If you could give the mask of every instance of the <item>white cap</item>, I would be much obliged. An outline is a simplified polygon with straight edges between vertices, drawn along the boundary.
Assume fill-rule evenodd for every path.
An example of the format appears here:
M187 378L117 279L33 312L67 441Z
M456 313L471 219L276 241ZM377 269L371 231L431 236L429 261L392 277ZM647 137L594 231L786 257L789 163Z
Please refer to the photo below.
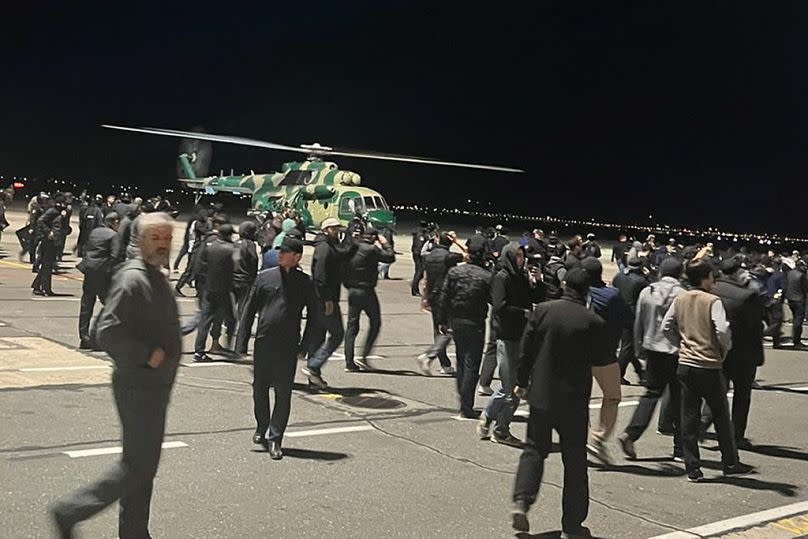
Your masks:
M325 230L326 228L335 227L342 227L342 224L340 220L332 217L325 219L321 224L321 230Z

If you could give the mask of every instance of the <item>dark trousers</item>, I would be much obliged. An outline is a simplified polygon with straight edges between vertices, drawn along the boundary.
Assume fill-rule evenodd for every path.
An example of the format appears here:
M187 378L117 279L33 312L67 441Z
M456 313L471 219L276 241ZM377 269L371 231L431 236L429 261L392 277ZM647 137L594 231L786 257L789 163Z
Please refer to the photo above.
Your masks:
M422 279L424 275L424 269L420 253L413 253L412 255L413 261L415 266L414 273L411 284L411 293L415 295L420 293L419 286Z
M122 427L122 439L123 453L120 461L107 471L94 483L60 500L53 508L65 523L75 524L95 515L116 501L120 499L119 528L118 534L121 539L141 539L150 537L148 529L150 506L154 478L158 468L164 434L166 413L171 386L147 387L131 387L113 381L113 391Z
M31 243L29 247L29 260L32 265L35 270L38 262L37 259L38 249L41 242L37 237L36 233L34 233Z
M680 425L680 384L677 376L678 360L678 355L647 351L647 381L645 394L641 398L629 424L625 431L633 442L638 440L647 428L650 422L657 403L667 388L670 396L671 423L673 428L674 438L674 453L681 452Z
M536 502L544 472L544 463L552 447L552 429L558 431L564 472L562 502L562 527L564 531L573 532L579 530L588 515L589 497L586 445L588 430L588 410L585 402L579 406L565 405L554 413L530 407L525 446L520 458L517 470L513 497L513 501L521 501L531 505Z
M452 327L456 350L456 358L457 368L456 381L460 402L460 414L465 417L475 417L474 402L476 386L479 379L479 372L483 351L485 332L484 326L471 321L463 320L453 320Z
M91 338L90 325L96 298L103 304L110 284L110 277L106 272L102 273L90 271L84 273L78 328L81 343L93 343L94 339Z
M483 357L479 383L482 386L490 386L493 380L497 364L497 336L493 324L493 314L489 315L488 336Z
M764 331L764 335L772 337L773 345L776 347L780 346L782 338L783 310L782 302L772 300L766 308L766 318L767 324Z
M724 466L734 465L738 460L733 427L728 410L726 382L721 370L698 368L679 364L678 375L681 387L681 415L682 443L686 469L690 472L700 468L700 458L698 439L701 422L701 410L702 398L706 401L712 412Z
M266 434L268 441L281 443L290 416L292 391L296 361L297 342L280 342L276 339L256 339L254 346L254 376L253 389L254 411L257 426L256 432ZM270 407L269 392L270 386L274 388L275 403L270 417Z
M249 296L249 292L251 288L251 284L238 284L234 286L234 292L236 307L236 319L240 321L247 300Z
M681 396L680 391L677 401L678 404L675 411L671 405L671 391L666 387L661 398L660 409L657 428L659 432L668 433L673 432L673 426L674 422L673 417L675 413L677 418L680 418L680 407Z
M736 444L744 439L747 426L751 400L752 387L755 379L757 366L749 362L729 360L724 362L723 368L725 379L731 380L733 388L732 411L732 422L734 429ZM707 403L703 405L702 412L702 428L707 428L714 421L712 411Z
M325 308L324 304L320 304L322 324L319 325L319 331L313 347L307 362L307 366L313 373L320 374L323 366L343 341L345 335L345 331L342 320L341 310L338 301L333 301L334 309L330 316L325 316Z
M177 282L176 287L178 290L181 289L191 281L194 279L194 272L195 252L188 253L188 261L185 269ZM198 283L195 283L196 286L199 287Z
M56 259L55 243L51 240L43 240L40 245L40 254L36 262L39 267L36 277L31 286L35 290L39 290L48 293L52 293L52 275Z
M189 242L185 241L182 246L180 251L175 260L173 266L173 268L176 272L183 257L188 254L188 243Z
M355 341L359 331L359 323L362 312L366 313L369 319L369 327L362 353L363 359L370 354L379 334L381 327L381 318L379 302L374 288L348 288L348 318L345 336L345 357L346 365L350 366L354 365L355 347Z
M439 362L442 367L448 367L452 365L446 351L452 340L451 331L444 334L439 331L439 325L437 320L435 311L430 312L432 316L433 334L433 344L427 349L426 353L431 359L438 358Z
M802 332L802 327L805 320L806 308L805 302L798 302L789 300L788 304L791 311L793 319L792 322L792 340L795 345L800 344Z
M622 331L618 360L620 367L621 378L622 376L624 379L629 363L633 366L635 371L639 376L642 374L643 370L642 364L636 356L634 350L634 340L633 329L627 328Z
M233 312L232 299L230 293L206 291L202 301L200 321L197 330L197 334L195 342L195 353L200 355L205 352L208 333L215 340L220 339L222 323L226 323L228 337L233 336L235 331L235 319Z

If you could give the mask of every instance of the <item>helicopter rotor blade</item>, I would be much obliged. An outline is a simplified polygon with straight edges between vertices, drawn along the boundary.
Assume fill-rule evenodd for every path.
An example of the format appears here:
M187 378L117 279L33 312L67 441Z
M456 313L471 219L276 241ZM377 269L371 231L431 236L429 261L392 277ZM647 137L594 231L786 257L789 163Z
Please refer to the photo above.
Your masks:
M524 173L524 170L515 168L483 164L467 163L447 161L431 158L374 152L358 150L337 149L326 152L327 155L336 155L346 157L353 157L415 163L478 169L518 173Z
M307 154L311 152L301 148L241 137L184 131L145 127L128 127L103 124L102 127L111 129L182 138L205 140L213 142L227 143L271 149L290 151Z

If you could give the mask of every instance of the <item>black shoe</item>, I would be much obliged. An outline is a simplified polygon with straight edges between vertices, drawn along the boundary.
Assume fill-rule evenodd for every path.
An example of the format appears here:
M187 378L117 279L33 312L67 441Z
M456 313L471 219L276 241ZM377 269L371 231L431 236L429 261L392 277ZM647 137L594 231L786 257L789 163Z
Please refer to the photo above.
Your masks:
M199 354L194 353L193 360L195 362L210 362L215 361L205 353Z
M32 293L35 295L40 296L45 296L45 292L41 290L35 290L37 289L33 290L32 289Z
M562 530L560 537L560 539L583 539L592 538L591 531L587 528L583 526L570 530Z
M361 370L357 365L353 364L347 364L344 370L346 372L351 372L355 373L356 372L360 372Z
M180 288L175 287L174 291L176 296L181 297L186 297L184 293L182 292Z
M688 472L687 477L687 481L695 483L701 482L704 478L704 473L699 469L693 470L695 471Z
M514 502L511 513L512 528L516 531L521 532L529 532L529 522L526 514L529 507L527 503L521 500Z
M49 297L54 297L58 295L52 291L44 291L43 294L44 296Z
M272 460L281 460L283 457L283 455L280 443L276 441L274 441L269 444L269 453Z
M739 462L738 462L731 466L727 466L723 468L723 474L725 477L730 476L739 476L748 475L754 472L755 468L752 466Z
M415 297L421 297L421 294L418 292L412 292L412 296Z
M626 379L627 378L623 378L625 377L621 378L621 385L631 385L631 382Z
M264 434L263 434L259 431L255 431L254 435L252 440L254 444L264 446L266 449L268 446L268 442Z
M88 341L81 341L79 346L79 350L90 350L94 349L94 346Z
M747 438L744 438L736 442L736 445L738 449L746 450L748 451L753 450L754 446L753 445Z
M72 530L73 526L64 521L64 519L56 509L52 508L49 511L52 519L57 529L58 533L58 537L61 539L72 539L74 536Z

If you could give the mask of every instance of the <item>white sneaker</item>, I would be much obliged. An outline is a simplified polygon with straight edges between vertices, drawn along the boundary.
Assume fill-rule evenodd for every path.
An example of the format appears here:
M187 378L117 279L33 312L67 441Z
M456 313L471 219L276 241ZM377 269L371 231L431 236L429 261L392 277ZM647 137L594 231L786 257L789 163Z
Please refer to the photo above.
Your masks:
M480 385L478 387L477 394L481 396L489 396L493 395L494 391L493 390L490 386Z
M417 360L420 372L425 375L431 375L431 371L430 367L432 362L435 358L431 358L425 353L418 356Z

